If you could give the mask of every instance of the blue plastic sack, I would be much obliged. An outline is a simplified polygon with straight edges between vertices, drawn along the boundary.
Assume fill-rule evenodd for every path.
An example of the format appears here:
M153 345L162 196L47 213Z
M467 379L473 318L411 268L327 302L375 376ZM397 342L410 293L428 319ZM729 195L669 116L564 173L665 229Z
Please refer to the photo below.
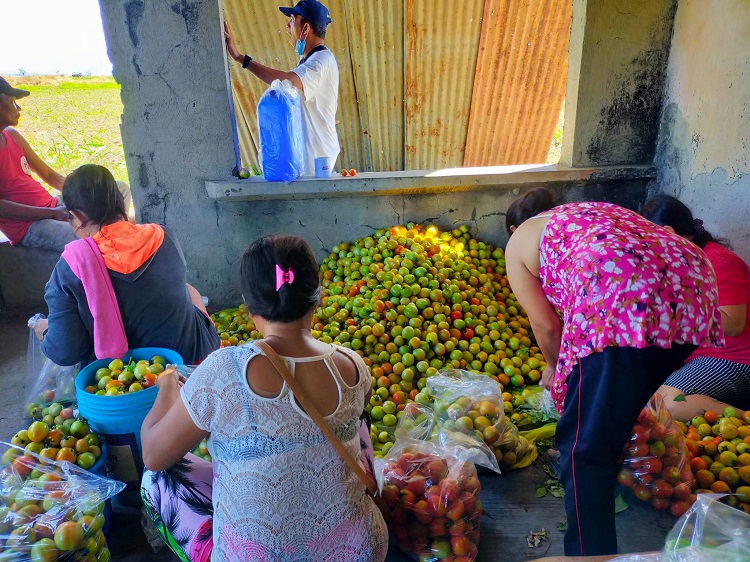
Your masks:
M305 173L305 149L300 92L288 81L274 80L270 87L260 99L257 110L260 138L259 160L265 180L290 182Z

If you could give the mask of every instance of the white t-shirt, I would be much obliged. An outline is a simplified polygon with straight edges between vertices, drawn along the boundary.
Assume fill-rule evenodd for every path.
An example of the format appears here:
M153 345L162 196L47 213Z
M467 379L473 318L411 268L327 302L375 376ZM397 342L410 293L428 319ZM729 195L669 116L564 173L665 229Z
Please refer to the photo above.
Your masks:
M316 52L309 56L306 61L292 70L300 79L303 85L303 101L302 108L305 137L306 161L306 175L315 175L314 161L315 157L328 156L331 160L332 169L341 150L336 130L336 116L339 82L339 72L335 58L331 50L325 49Z

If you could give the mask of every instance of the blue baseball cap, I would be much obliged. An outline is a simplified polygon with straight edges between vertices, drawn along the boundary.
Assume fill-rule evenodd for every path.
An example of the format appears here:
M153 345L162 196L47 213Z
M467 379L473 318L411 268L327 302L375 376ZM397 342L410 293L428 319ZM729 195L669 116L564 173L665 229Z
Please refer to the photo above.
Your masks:
M293 8L285 7L279 7L279 10L286 16L298 15L312 24L325 29L331 22L329 11L323 4L316 0L300 0Z

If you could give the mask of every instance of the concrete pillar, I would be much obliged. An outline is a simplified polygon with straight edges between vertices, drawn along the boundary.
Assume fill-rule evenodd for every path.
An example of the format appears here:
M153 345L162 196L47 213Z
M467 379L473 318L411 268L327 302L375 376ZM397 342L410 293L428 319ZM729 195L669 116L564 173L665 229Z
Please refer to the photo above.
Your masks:
M668 56L676 0L573 0L573 16L569 52L569 65L565 109L565 122L561 163L569 166L580 167L625 164L647 164L653 161L658 127L662 88Z
M224 43L218 2L214 0L183 0L175 2L159 2L140 0L99 0L109 56L112 62L116 81L121 84L121 94L124 106L121 129L128 171L139 221L165 224L175 232L182 245L188 265L188 281L205 294L213 296L227 284L235 285L236 272L227 273L228 263L234 264L238 256L216 251L225 236L237 228L232 215L228 224L221 224L216 203L207 196L204 183L206 179L229 178L235 163L235 148L224 60Z

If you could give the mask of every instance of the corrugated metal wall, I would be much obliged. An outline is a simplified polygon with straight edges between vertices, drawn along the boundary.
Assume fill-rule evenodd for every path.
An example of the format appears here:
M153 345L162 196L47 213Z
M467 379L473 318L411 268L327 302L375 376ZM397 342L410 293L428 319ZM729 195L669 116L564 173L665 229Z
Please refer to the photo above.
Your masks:
M563 0L328 0L332 21L325 42L337 58L340 74L338 129L342 148L337 167L356 167L360 172L545 162L564 97L572 2ZM296 59L285 30L286 19L276 8L295 3L276 0L222 0L225 18L229 23L239 49L266 65L284 70L294 68ZM257 163L258 136L255 105L267 86L234 62L229 63L243 166Z

